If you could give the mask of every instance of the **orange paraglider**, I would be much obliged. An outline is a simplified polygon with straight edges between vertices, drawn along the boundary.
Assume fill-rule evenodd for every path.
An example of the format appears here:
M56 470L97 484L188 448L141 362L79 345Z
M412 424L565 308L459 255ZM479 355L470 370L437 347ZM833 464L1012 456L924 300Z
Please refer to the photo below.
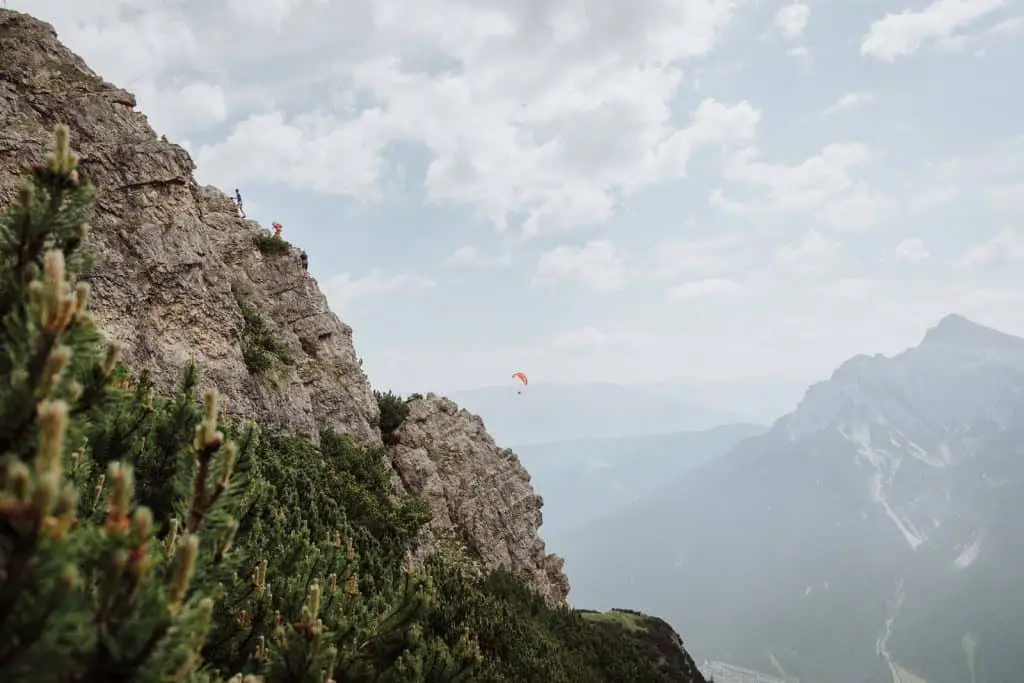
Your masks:
M528 377L524 373L520 372L515 372L512 376L513 379L518 379L524 386L528 386L529 382ZM521 389L517 393L521 394Z

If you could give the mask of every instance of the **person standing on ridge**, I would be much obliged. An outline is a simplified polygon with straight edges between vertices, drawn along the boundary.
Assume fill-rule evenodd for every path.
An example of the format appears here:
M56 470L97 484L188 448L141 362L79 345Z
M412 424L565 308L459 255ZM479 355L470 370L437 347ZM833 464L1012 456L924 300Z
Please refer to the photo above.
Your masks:
M304 270L308 273L308 255L304 250L300 250L300 261Z
M281 233L283 228L281 224L277 222L273 222L272 227L274 231L274 239L281 239Z
M239 191L236 187L235 192L235 201L241 218L246 218L243 205L243 202Z

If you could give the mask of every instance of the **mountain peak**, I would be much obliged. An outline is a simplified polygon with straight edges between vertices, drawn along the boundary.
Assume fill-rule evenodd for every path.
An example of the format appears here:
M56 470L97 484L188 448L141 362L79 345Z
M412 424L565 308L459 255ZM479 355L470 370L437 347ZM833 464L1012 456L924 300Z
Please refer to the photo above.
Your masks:
M972 321L960 314L950 314L941 319L937 325L928 330L923 339L920 346L925 348L934 347L945 347L990 349L994 348L1017 349L1024 349L1024 339L981 325Z

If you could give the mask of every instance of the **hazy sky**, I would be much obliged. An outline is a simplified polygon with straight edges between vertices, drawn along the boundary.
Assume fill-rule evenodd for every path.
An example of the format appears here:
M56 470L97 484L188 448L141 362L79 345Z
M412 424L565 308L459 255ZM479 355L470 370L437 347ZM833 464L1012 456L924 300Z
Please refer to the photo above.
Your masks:
M1024 109L1019 81L1024 65L1024 0L833 0L791 4L754 0L155 0L8 0L8 5L54 22L61 39L108 79L134 92L155 128L191 151L200 181L242 191L251 218L284 223L284 236L309 251L311 268L340 317L354 326L356 344L374 384L404 391L500 384L519 368L538 381L638 381L670 375L716 378L756 375L824 376L853 353L895 352L915 343L943 314L956 311L1009 332L1024 333L1021 263L1024 258Z

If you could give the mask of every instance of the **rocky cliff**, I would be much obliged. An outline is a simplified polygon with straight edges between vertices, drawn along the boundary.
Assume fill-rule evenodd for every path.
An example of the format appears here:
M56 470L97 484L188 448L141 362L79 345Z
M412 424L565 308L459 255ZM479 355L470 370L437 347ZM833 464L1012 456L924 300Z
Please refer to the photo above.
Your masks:
M206 381L226 396L228 413L258 420L262 426L318 439L319 430L327 427L380 447L379 410L353 345L352 329L331 312L315 282L306 276L294 250L264 254L256 242L270 233L254 221L240 218L231 200L216 188L199 186L191 174L195 166L185 149L158 137L136 107L135 96L105 81L58 41L54 27L21 13L0 9L0 201L8 202L17 191L22 166L40 160L51 144L53 125L63 122L70 127L72 146L80 156L82 173L100 190L90 243L95 261L88 275L94 294L91 307L106 334L124 345L124 358L135 370L149 369L160 388L171 389L190 354L198 356ZM503 565L530 572L540 593L561 602L569 589L558 558L547 554L538 535L541 501L529 484L529 476L511 451L497 447L480 419L435 396L410 403L410 418L388 452L401 484L425 497L435 512L434 527L451 531L489 566ZM246 358L246 339L253 325L263 325L281 348L271 368L254 373Z
M429 504L437 525L459 531L460 540L487 566L508 566L525 568L531 572L534 584L553 602L564 602L569 590L569 583L563 572L563 559L545 552L545 544L535 534L542 521L541 510L543 502L531 486L529 475L513 451L498 446L487 432L482 419L445 398L429 394L408 401L409 413L396 435L398 442L390 449L392 461L405 489L417 494Z

